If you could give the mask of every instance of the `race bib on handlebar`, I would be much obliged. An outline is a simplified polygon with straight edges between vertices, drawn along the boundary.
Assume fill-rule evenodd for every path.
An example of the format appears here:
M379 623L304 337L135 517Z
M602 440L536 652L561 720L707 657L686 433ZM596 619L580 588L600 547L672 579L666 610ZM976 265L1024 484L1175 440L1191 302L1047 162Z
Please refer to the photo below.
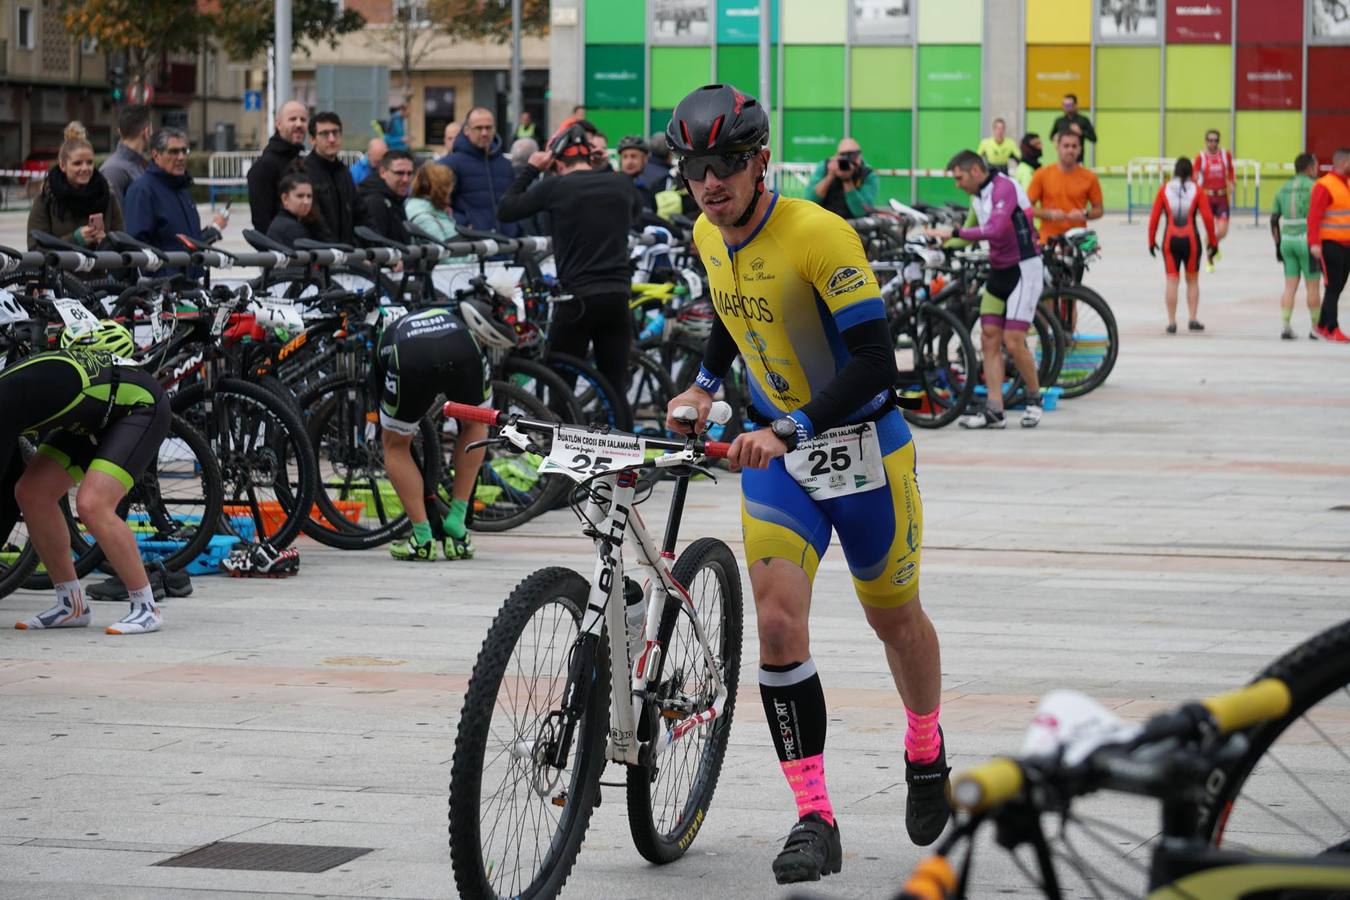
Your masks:
M97 330L99 322L98 318L94 315L77 300L66 298L56 298L53 302L56 309L63 321L65 327L73 339L78 339Z
M873 490L885 486L886 480L879 439L875 423L867 422L859 425L851 425L834 428L801 443L784 458L787 471L812 499L829 499Z
M1062 751L1064 760L1068 765L1077 765L1102 746L1126 742L1139 734L1142 725L1124 721L1091 697L1076 691L1058 690L1046 694L1041 701L1023 742L1021 755L1049 755Z
M213 337L218 337L222 335L231 314L233 310L227 305L223 305L216 310L210 332Z
M579 481L604 472L613 471L640 464L645 461L645 448L641 439L629 434L606 434L579 427L561 426L557 429L550 454L539 467L540 474L556 473L565 475Z

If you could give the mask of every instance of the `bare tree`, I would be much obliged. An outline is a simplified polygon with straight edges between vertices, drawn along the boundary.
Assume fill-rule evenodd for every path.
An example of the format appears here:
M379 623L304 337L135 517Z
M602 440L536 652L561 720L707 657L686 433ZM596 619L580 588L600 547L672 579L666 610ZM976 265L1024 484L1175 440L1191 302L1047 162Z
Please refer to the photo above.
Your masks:
M388 23L370 23L363 32L363 36L369 46L395 59L401 76L403 96L408 97L412 92L412 75L422 61L438 50L449 45L451 38L435 24L436 16L442 3L438 0L392 0L392 14Z

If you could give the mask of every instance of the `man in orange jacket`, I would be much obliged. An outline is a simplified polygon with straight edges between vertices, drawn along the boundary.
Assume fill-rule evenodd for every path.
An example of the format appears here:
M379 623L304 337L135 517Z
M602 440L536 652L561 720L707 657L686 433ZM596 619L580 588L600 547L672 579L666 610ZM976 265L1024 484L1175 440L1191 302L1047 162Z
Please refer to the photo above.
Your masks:
M1331 171L1317 181L1311 192L1307 229L1307 238L1311 256L1321 263L1324 275L1324 294L1320 317L1315 331L1322 339L1340 343L1350 343L1350 339L1338 326L1338 300L1350 273L1350 147L1342 147L1334 152Z

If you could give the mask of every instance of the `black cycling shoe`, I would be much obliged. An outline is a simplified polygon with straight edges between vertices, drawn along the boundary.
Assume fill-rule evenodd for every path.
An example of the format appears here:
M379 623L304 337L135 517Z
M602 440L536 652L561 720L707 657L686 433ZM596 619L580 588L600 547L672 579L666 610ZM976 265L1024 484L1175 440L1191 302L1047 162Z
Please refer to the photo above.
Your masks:
M906 780L908 787L905 816L907 830L912 842L918 846L928 846L938 839L944 830L951 815L949 796L949 778L950 770L945 761L945 740L939 727L939 735L942 742L938 757L931 763L924 765L911 764L906 754Z
M161 601L168 597L185 597L193 594L193 587L190 576L185 570L168 570L159 562L153 562L146 565L146 570L155 600ZM90 585L85 594L90 599L102 601L126 601L129 597L129 593L125 585L118 576L114 575L109 579Z
M773 871L778 884L820 880L822 876L838 873L842 867L842 853L838 823L829 823L818 813L810 813L800 819L790 832L783 849L773 862Z

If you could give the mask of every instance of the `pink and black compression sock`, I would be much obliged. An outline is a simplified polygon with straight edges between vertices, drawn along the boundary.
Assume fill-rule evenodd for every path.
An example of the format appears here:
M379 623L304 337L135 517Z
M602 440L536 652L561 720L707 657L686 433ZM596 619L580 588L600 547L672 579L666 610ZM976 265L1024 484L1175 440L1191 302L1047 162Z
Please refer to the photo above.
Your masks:
M826 787L823 758L827 719L823 689L813 661L809 659L785 665L763 665L759 671L760 694L782 769L794 796L800 818L814 812L833 825L834 815Z
M941 749L941 737L939 733L940 705L927 714L917 714L906 708L907 728L904 740L906 758L915 765L929 764L936 760Z

